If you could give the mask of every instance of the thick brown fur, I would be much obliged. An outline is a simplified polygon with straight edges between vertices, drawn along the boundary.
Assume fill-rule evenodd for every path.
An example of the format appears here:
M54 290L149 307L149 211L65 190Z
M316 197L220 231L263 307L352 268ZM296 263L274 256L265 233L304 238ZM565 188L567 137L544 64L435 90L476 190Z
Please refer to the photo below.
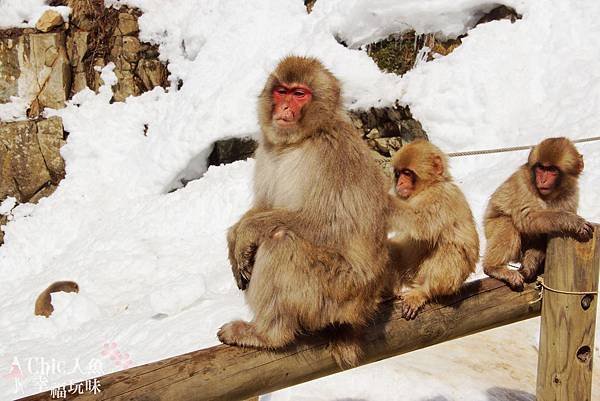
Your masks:
M524 282L534 281L542 268L545 258L547 235L569 235L581 241L588 241L593 233L593 226L576 214L578 206L578 178L584 167L583 158L569 139L561 138L547 138L531 150L527 163L522 166L497 189L491 197L486 211L484 224L487 246L483 261L484 272L490 276L504 281L514 290L522 290ZM550 194L542 196L535 186L534 168L538 163L557 167L560 172L559 183ZM507 267L508 262L521 262L520 270L512 270Z
M303 332L313 332L333 326L346 328L332 344L333 355L340 366L357 365L360 355L360 331L376 311L381 296L387 259L386 244L386 215L388 211L383 174L370 156L368 149L351 123L341 105L340 86L336 78L315 59L291 56L284 59L270 76L260 97L258 111L262 134L256 157L254 180L254 206L228 232L229 256L234 276L240 288L246 290L246 299L254 314L252 322L236 321L224 325L218 334L221 341L228 344L273 349L284 347L294 341L296 335ZM272 88L281 83L306 84L312 91L312 101L306 106L296 127L280 129L272 121Z
M34 314L38 316L43 316L48 317L54 312L54 308L51 302L51 293L60 292L79 292L79 288L78 284L72 281L59 281L55 282L46 288L37 298L35 303L35 307Z
M403 302L403 316L408 319L414 318L421 307L434 298L456 293L470 274L474 272L479 256L479 240L471 210L460 188L454 183L450 174L445 154L433 144L421 139L404 146L392 159L392 165L395 171L410 170L415 174L415 190L406 200L394 195L392 201L395 207L392 228L397 233L390 241L390 267L398 276L395 293ZM410 289L406 292L401 291L404 286ZM394 192L397 185L394 181Z

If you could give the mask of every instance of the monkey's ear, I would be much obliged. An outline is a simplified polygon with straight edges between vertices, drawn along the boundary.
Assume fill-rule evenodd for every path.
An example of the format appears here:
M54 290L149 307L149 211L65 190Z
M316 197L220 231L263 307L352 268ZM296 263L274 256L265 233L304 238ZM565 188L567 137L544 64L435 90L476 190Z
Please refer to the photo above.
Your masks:
M577 173L580 175L584 168L584 162L583 155L579 154L581 155L578 155L577 166L576 164Z
M434 155L433 157L432 164L434 173L438 176L442 176L444 173L444 164L442 158L438 155Z

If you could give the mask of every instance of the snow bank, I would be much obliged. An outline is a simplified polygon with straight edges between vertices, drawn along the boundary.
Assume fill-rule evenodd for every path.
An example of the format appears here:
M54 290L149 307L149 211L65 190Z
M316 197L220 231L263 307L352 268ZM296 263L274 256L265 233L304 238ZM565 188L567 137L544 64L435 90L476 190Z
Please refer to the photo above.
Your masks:
M355 48L387 38L390 34L397 34L409 30L414 30L418 33L435 33L442 38L454 38L465 33L486 13L490 11L501 3L514 6L525 2L516 0L500 2L476 0L456 0L451 2L443 0L406 0L402 1L386 0L363 1L359 0L335 1L316 1L313 11L313 17L325 24L332 33L351 48Z
M52 9L58 12L62 15L64 21L68 21L71 8L62 6L54 7L47 6L45 0L2 0L0 3L0 29L13 28L22 28L33 27L41 15L48 9Z
M217 344L216 329L229 319L251 316L232 279L226 256L225 231L250 205L253 161L206 169L204 160L216 139L257 134L256 98L270 69L288 53L318 56L343 81L345 105L353 108L388 105L398 98L407 103L435 142L449 151L538 142L542 137L556 135L579 137L596 135L599 130L600 57L590 38L599 33L600 4L553 0L544 2L510 1L524 17L516 23L494 22L472 29L462 45L450 55L419 66L402 78L381 72L363 51L341 47L335 36L355 47L409 26L450 36L467 31L479 13L492 7L488 1L370 1L318 0L314 13L308 16L300 0L233 1L109 0L112 5L128 4L140 7L145 14L140 19L141 38L160 45L161 57L168 59L172 82L182 79L183 88L157 89L122 103L110 103L110 88L80 92L65 109L47 113L61 116L70 137L61 152L66 162L66 176L55 193L36 205L20 205L13 209L10 200L1 204L0 211L11 216L0 252L0 394L10 399L64 383ZM413 400L528 400L534 388L538 322L531 320L323 379L263 397L272 400L396 399ZM453 173L465 191L479 221L487 198L496 186L525 160L526 152L452 159ZM579 145L586 159L581 210L588 219L600 221L600 211L595 204L600 176L600 143ZM56 311L50 319L32 316L34 299L51 282L66 279L78 281L81 293L53 295ZM18 25L23 16L42 10L42 1L0 2L2 24ZM27 358L62 361L69 371L51 372L43 378L25 371ZM21 389L13 376L3 376L17 360L25 373ZM115 78L110 65L103 70L103 80L109 85ZM182 177L199 179L174 192Z

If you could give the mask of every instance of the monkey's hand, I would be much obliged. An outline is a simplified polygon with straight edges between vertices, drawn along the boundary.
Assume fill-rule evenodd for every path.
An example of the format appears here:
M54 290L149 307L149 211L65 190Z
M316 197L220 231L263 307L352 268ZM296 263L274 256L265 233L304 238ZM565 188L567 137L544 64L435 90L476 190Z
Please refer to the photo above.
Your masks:
M247 230L244 230L240 236L240 221L229 229L227 237L228 243L228 256L232 270L233 275L237 285L240 290L245 290L249 283L255 256L257 246L251 242L248 245L247 236Z
M594 226L589 222L582 219L582 220L578 225L574 233L575 239L580 242L587 242L592 239L594 232Z
M237 234L234 242L230 243L229 252L229 257L231 264L234 277L239 288L242 290L246 289L250 280L253 268L255 257L259 244L259 234L254 230L252 225L241 223L237 229Z
M414 319L417 315L419 310L424 306L427 301L427 297L423 292L418 289L413 289L401 295L400 297L402 304L402 315L406 320L410 320Z
M535 281L537 277L537 271L535 268L522 266L518 271L521 275L526 283L531 283Z

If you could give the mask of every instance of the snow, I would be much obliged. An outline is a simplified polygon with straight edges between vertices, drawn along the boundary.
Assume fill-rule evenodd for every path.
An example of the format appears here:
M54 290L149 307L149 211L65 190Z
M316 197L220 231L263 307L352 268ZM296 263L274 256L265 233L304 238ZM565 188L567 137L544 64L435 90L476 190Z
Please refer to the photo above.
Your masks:
M497 2L477 0L463 0L450 2L443 0L406 0L402 1L388 0L367 1L355 0L346 1L316 1L312 16L327 26L333 34L341 39L351 48L355 48L384 39L390 35L400 33L411 29L419 33L434 33L441 38L455 38L468 30L486 13L498 6ZM518 4L523 3L518 1L505 1L504 4Z
M345 104L352 109L389 105L398 98L409 106L432 140L448 152L537 143L543 137L564 135L577 138L599 135L600 117L600 48L590 39L599 35L600 4L550 0L544 2L506 1L524 16L519 22L498 21L470 28L493 3L481 0L423 0L397 1L319 0L309 16L300 0L233 1L111 0L106 4L138 6L144 13L139 21L142 39L159 44L162 58L169 61L172 88L157 88L138 97L110 104L110 85L116 78L111 64L101 71L105 84L97 94L88 90L78 93L63 110L46 110L47 115L61 116L69 137L61 152L66 162L66 176L54 194L35 205L15 205L9 198L0 205L0 213L10 215L0 253L0 399L34 393L47 388L214 345L218 326L234 318L250 318L250 313L232 279L226 255L225 231L250 206L253 160L207 169L205 160L216 139L257 134L256 99L268 73L282 56L292 53L319 57L343 82ZM266 400L416 400L534 400L539 319L532 319L349 371L264 396ZM409 27L453 37L469 31L461 46L448 56L420 64L403 77L382 73L359 47ZM452 172L466 194L479 224L490 193L526 158L527 151L451 159ZM580 213L589 220L600 221L597 199L600 176L600 142L578 144L587 164L582 181ZM43 1L0 1L0 27L17 26L43 12ZM76 280L81 292L52 295L55 311L51 318L33 317L34 298L48 285L56 280ZM39 375L26 371L28 357L62 362L66 369L49 372L41 384ZM17 360L24 371L23 388L15 388L15 379L4 375ZM200 178L182 188L181 179ZM341 47L336 38L350 45Z
M0 0L0 29L13 28L21 28L34 27L38 19L46 10L51 9L61 14L64 21L69 21L70 8L63 6L51 7L46 5L46 0Z
M9 102L5 103L0 103L0 121L5 122L13 121L17 121L26 119L26 112L29 105L27 101L19 97L11 96Z

